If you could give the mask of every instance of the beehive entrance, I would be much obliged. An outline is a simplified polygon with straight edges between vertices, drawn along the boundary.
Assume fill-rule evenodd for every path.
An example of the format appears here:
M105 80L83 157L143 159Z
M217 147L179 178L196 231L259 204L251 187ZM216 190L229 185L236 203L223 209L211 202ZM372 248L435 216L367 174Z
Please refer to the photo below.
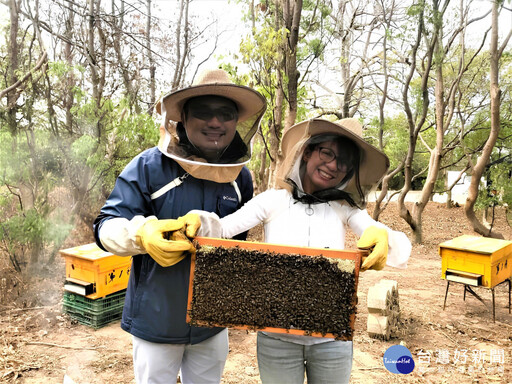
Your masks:
M348 259L277 252L264 249L244 249L245 242L235 242L243 246L213 246L196 244L197 251L194 263L192 291L188 314L189 322L194 325L223 326L251 329L261 329L310 335L331 337L348 340L352 338L355 317L358 261L353 252Z

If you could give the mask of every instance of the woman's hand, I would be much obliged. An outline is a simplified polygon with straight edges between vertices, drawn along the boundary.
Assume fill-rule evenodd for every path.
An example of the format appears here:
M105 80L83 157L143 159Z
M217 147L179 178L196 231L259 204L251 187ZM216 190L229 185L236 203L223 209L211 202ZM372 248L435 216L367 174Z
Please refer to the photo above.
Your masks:
M367 249L371 251L368 257L365 258L361 266L361 272L370 269L380 270L384 268L386 264L388 252L388 234L386 229L373 226L369 226L363 233L357 243L357 247L361 249Z

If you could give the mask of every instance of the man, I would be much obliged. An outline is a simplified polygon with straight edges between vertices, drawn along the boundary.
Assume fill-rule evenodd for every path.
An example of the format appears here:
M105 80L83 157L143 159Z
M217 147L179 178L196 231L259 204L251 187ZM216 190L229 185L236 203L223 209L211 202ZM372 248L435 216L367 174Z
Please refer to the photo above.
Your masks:
M112 192L94 223L95 240L100 247L117 255L133 256L132 267L124 307L121 327L132 335L135 378L138 383L174 383L180 369L182 383L219 383L228 353L227 329L192 327L185 322L188 295L190 260L187 251L194 248L186 236L193 237L200 225L199 217L185 214L194 208L216 213L222 217L236 210L253 196L252 178L245 165L250 159L250 141L266 108L266 102L262 95L250 88L233 84L224 70L210 70L203 73L192 86L170 93L163 97L157 108L163 119L159 144L135 157L120 174Z

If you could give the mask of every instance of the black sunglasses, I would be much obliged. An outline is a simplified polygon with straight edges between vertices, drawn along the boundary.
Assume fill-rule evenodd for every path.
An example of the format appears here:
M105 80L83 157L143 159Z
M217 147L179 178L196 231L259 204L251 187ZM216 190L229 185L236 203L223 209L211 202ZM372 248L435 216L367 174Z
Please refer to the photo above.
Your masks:
M238 118L238 113L236 109L232 107L228 106L224 106L219 108L213 109L202 104L200 105L189 105L189 112L192 117L205 121L209 121L215 117L222 122L227 122L239 119Z

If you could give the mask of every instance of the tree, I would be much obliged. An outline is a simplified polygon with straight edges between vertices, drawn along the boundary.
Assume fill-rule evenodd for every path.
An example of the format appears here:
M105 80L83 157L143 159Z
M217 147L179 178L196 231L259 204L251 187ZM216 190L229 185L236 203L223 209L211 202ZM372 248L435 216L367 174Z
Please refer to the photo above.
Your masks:
M399 197L400 215L410 226L414 233L416 242L422 243L422 214L432 195L435 191L443 157L447 153L445 138L457 109L457 101L467 93L460 85L479 51L468 53L465 48L463 33L474 20L469 20L462 3L459 11L461 18L457 24L448 23L447 13L449 1L442 2L435 0L431 3L432 9L426 8L427 3L416 9L420 20L416 42L412 49L410 71L403 88L404 107L408 120L410 136L409 143L409 150L405 163L405 182ZM405 197L411 188L413 177L413 162L415 158L418 138L430 154L429 166L425 169L426 176L419 199L410 210L405 204ZM417 95L418 114L415 118L408 100L408 96L411 90L413 75L416 70L422 76ZM421 65L416 68L416 58L422 39L425 45ZM431 111L430 104L431 96L435 101L435 108ZM449 79L445 80L446 72L450 73ZM451 27L453 31L445 34ZM459 35L459 44L455 43Z
M257 178L266 183L260 188L265 189L274 182L273 175L279 160L280 139L282 131L296 122L297 118L305 118L305 100L308 89L306 84L311 73L313 64L320 61L325 48L328 28L325 21L331 11L328 2L321 0L303 2L298 0L273 0L260 2L256 7L252 1L247 1L249 8L249 16L253 27L251 35L243 41L241 48L242 61L250 66L252 74L256 81L254 85L262 87L263 93L267 98L269 106L266 121L259 134L266 152L266 159L259 161L260 167Z
M477 218L474 211L475 202L478 196L478 192L480 181L485 169L500 132L500 113L501 91L499 84L499 63L505 49L512 35L511 29L500 46L498 40L498 19L499 11L502 6L502 2L498 0L493 0L492 5L492 30L490 48L490 83L491 105L490 117L491 127L488 138L481 154L474 165L472 163L472 176L465 207L465 214L476 232L482 235L501 238L504 236L492 232L492 228L485 227Z
M155 97L154 60L149 57L149 65L141 52L153 53L151 27L157 25L148 10L148 16L125 0L113 1L111 10L105 10L98 0L89 0L84 4L57 1L48 3L9 1L11 18L5 55L9 59L0 66L1 78L7 81L0 83L2 101L6 101L0 111L0 143L2 150L0 185L0 208L3 216L0 232L2 248L18 271L46 256L50 264L73 225L82 220L89 227L120 171L134 155L155 144L158 139L158 130L150 115L141 112L154 105ZM185 69L191 58L190 47L185 47L179 81L184 81ZM141 39L135 32L142 14L146 20L141 30L146 39ZM154 37L155 47L164 44L169 53L169 39ZM192 27L185 16L181 21L189 34ZM51 196L62 195L68 196L57 201ZM49 235L49 231L58 229L60 234ZM158 61L171 62L158 54ZM46 43L54 49L48 52L45 47ZM191 0L182 0L182 4L187 5ZM205 31L199 30L196 38ZM43 20L41 14L48 18Z

